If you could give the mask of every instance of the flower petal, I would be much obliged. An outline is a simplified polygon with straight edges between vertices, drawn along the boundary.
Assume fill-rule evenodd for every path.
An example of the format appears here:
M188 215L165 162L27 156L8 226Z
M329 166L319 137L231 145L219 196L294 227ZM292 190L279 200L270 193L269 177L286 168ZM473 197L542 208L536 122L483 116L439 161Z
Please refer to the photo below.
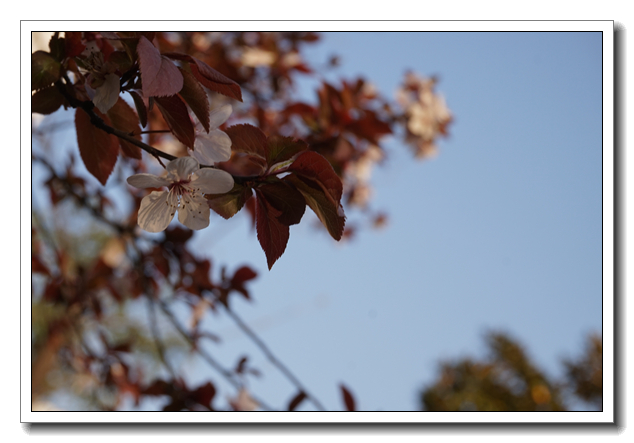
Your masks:
M171 182L164 178L151 174L144 173L140 173L127 178L128 184L137 188L159 188L163 186L168 186Z
M186 180L190 174L199 168L199 162L194 158L187 156L185 157L181 157L169 162L166 167L168 174L168 178L175 182L182 180Z
M178 210L178 218L181 223L193 230L203 229L209 225L210 209L206 199L201 194L191 194L187 193L182 195L181 200L181 205Z
M234 181L232 176L225 171L209 168L205 168L196 172L191 182L188 186L192 188L197 189L201 192L207 194L219 194L228 192L234 187Z
M173 205L175 196L171 196L172 193L164 191L154 191L142 199L138 214L138 223L141 228L149 232L159 232L165 230L168 226L174 215L174 210Z
M232 107L229 103L211 111L210 114L210 128L217 128L225 122L232 113Z
M228 161L231 157L231 147L232 143L230 138L225 132L215 129L207 133L204 132L196 136L194 147L193 156L203 164L211 164L215 162Z

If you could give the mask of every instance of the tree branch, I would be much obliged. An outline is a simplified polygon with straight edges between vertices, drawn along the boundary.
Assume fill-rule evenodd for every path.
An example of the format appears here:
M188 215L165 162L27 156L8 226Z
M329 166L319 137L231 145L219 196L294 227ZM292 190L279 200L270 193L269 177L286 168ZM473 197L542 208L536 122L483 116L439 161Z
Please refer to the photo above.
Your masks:
M216 295L208 291L213 297L216 302L224 307L228 314L236 324L260 349L274 366L275 366L283 373L296 388L306 394L306 398L310 400L320 411L326 411L322 404L318 401L316 397L309 392L302 384L299 380L272 352L269 348L245 322L233 311L228 306L228 305L221 302Z

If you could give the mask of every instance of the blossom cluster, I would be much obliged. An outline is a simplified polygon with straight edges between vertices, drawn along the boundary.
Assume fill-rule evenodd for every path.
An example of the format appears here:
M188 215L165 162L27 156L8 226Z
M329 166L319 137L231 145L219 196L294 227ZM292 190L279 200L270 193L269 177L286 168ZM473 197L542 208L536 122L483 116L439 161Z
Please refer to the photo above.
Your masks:
M446 127L452 120L452 115L446 104L443 96L434 92L436 79L422 77L410 72L405 75L404 84L397 91L396 98L405 111L406 125L406 141L412 148L417 158L424 158L436 155L437 148L434 142L438 136L447 134Z
M128 184L138 188L158 188L167 187L167 190L153 191L142 199L138 214L138 223L141 228L149 232L160 232L167 228L177 211L179 221L192 230L203 229L209 225L210 209L204 194L219 194L229 192L234 186L233 177L225 171L211 167L201 168L200 165L212 165L217 162L230 160L231 154L231 140L227 134L217 128L227 120L232 111L231 105L225 105L210 112L210 131L206 132L199 121L196 127L196 140L190 156L177 158L166 165L165 173L161 176L145 173L136 174L127 179Z

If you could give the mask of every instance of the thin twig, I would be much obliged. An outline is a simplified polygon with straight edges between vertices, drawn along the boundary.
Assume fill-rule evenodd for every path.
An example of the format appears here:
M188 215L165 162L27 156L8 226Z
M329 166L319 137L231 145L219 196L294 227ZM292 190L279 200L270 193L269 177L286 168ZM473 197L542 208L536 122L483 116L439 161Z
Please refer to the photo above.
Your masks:
M212 356L202 349L190 335L185 330L168 307L163 301L159 301L159 305L166 316L169 318L173 325L183 337L199 354L205 361L217 371L233 386L239 390L243 387L241 384L235 380L233 374L229 371L221 366ZM269 406L262 400L254 396L250 392L250 395L263 410L273 411L274 409Z
M269 348L245 322L232 310L225 304L221 302L216 295L208 291L214 298L214 300L224 307L228 314L237 325L260 349L274 366L276 366L289 380L298 389L303 392L310 401L321 411L326 411L326 410L316 397L309 392L302 384L296 376L276 357Z

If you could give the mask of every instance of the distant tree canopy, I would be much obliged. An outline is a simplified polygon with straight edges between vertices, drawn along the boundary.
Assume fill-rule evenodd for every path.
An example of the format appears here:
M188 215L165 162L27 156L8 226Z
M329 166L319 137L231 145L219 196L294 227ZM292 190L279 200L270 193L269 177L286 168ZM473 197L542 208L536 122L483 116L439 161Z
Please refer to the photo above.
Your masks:
M423 410L430 411L567 411L570 407L565 397L574 396L588 403L598 410L602 410L602 338L593 334L589 337L585 353L576 360L565 360L566 378L562 380L552 380L531 361L521 346L506 334L497 332L488 334L486 339L490 354L488 358L480 361L467 358L454 362L441 362L439 378L431 385L425 388L421 394L421 405Z

